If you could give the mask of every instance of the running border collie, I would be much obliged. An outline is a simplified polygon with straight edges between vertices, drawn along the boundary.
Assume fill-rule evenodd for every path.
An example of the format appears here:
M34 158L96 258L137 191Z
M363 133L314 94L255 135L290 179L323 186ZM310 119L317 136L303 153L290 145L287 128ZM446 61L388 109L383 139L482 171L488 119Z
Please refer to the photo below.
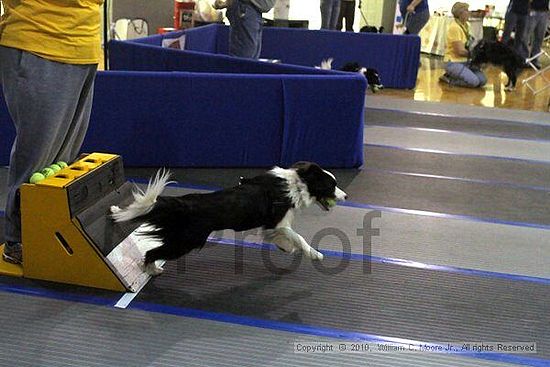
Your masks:
M308 244L302 236L294 232L291 227L296 210L307 207L316 202L323 209L328 211L338 201L344 201L347 197L346 193L338 187L334 175L312 162L298 162L288 169L276 167L258 176L251 178L241 178L239 185L210 193L189 194L176 197L160 196L164 189L169 183L170 173L164 170L159 170L155 177L151 179L145 191L138 189L134 191L134 201L125 208L111 206L112 217L116 222L137 221L148 226L140 234L161 241L161 245L146 252L144 262L144 270L151 275L159 275L163 269L155 265L155 260L174 260L196 249L202 248L211 232L228 229L240 231L263 227L264 240L277 246L284 251L291 253L298 250L313 260L323 260L323 255Z

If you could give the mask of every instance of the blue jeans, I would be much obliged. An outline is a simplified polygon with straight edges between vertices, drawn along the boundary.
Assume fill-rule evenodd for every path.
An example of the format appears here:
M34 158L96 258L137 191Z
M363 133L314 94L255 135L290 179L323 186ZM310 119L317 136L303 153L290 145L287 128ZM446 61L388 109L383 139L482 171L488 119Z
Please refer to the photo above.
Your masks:
M339 16L340 8L340 0L321 0L320 4L321 18L321 29L336 30Z
M250 3L239 0L235 0L227 10L227 16L230 22L229 49L229 55L246 58L258 59L261 53L262 33L262 15L260 11Z
M406 33L411 34L418 34L426 24L430 17L430 12L428 8L426 10L418 12L413 13L409 13L405 16L406 20L406 24L405 25L406 29Z
M453 80L452 84L458 86L474 88L479 87L485 85L487 80L485 76L482 71L474 71L469 68L466 63L456 62L448 62L445 67L446 74L455 80Z
M515 36L514 40L513 47L519 55L523 58L527 58L529 53L528 48L528 23L529 15L522 15L515 13L510 10L506 14L505 18L505 22L502 39L503 43L508 43L511 37L511 33L515 28Z
M548 25L549 15L549 11L535 11L530 14L529 20L529 26L528 37L534 37L531 44L531 48L530 57L534 56L541 52L541 47L545 34ZM540 65L540 61L535 59L534 63Z

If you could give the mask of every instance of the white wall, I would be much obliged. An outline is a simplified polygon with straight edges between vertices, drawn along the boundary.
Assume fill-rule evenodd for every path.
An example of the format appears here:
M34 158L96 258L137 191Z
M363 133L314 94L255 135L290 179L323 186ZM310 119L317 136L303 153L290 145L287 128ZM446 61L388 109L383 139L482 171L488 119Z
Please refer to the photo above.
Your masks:
M508 0L494 0L490 1L484 0L471 0L466 2L470 5L469 9L472 10L485 9L485 5L490 4L495 6L495 11L503 15L510 1ZM429 0L429 6L432 11L440 11L445 10L449 12L449 14L453 4L457 1L451 0Z
M320 0L290 0L289 19L309 20L309 29L319 29L321 24L320 7ZM370 25L380 26L382 21L382 9L384 0L363 0L363 11ZM469 2L471 10L484 9L486 4L491 4L495 5L495 11L503 15L510 0L471 0L466 2ZM431 11L445 10L449 12L456 0L428 0ZM354 25L355 30L358 31L363 22L359 13L360 9L356 8L356 13ZM268 16L272 19L272 11ZM357 4L359 0L356 0L356 6Z
M289 10L289 19L296 20L309 20L309 29L320 29L321 25L320 0L289 0L290 5ZM356 4L354 26L354 31L359 31L360 27L364 24L359 8L357 8L359 1L363 1L363 5L368 2L368 6L363 8L363 13L368 20L369 24L377 26L381 26L381 12L375 12L374 10L378 8L381 9L383 5L383 0L355 0ZM263 15L265 17L271 19L273 18L273 11Z

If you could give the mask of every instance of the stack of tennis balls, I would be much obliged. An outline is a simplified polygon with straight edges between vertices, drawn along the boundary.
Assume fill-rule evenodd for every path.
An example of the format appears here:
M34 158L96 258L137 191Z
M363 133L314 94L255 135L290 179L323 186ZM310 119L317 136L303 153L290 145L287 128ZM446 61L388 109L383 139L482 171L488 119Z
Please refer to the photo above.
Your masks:
M30 183L35 184L53 175L62 169L68 167L68 163L61 161L58 162L53 164L49 166L44 168L40 171L32 174L29 180Z

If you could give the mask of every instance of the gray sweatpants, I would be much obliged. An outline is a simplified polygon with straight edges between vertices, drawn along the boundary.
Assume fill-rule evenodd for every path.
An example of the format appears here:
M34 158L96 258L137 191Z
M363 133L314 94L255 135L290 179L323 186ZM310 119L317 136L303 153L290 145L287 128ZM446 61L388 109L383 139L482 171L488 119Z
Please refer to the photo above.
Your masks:
M93 96L93 86L97 65L74 65L50 61L21 50L0 46L0 80L8 109L16 128L16 137L11 150L10 163L8 172L5 235L6 241L21 242L21 226L19 192L20 185L28 180L32 173L60 160L70 162L77 157L86 133L90 116Z

